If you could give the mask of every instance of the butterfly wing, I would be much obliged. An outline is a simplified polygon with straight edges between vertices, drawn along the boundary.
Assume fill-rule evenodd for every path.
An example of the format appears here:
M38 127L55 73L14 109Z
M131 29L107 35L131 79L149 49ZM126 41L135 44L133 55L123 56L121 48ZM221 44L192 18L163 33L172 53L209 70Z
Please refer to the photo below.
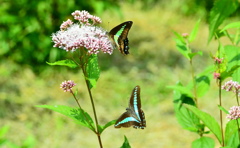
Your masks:
M121 53L126 55L129 54L129 45L128 47L129 42L128 37L127 39L128 33L131 27L133 22L132 21L128 21L126 22L125 22L115 27L109 32L109 36L110 36L117 47L120 51Z
M133 113L140 122L140 125L136 128L142 128L142 130L145 126L146 128L146 122L144 113L142 109L141 108L140 92L140 86L136 86L133 90L132 93L129 103L129 108L133 111L132 115Z
M114 126L115 128L128 127L137 125L138 127L140 124L140 120L139 122L136 118L132 117L130 112L128 108L127 107L127 112L123 113L118 119L115 125Z
M115 128L128 127L133 126L135 128L139 128L144 129L146 126L146 122L145 118L144 113L141 108L140 91L140 86L137 86L133 89L129 104L129 108L127 108L127 111L120 116L117 121L115 125Z

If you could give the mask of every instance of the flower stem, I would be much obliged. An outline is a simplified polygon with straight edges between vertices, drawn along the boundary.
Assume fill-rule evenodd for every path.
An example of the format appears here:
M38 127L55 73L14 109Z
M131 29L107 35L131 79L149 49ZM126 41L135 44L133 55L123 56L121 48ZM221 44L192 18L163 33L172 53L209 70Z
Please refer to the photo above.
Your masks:
M102 144L101 138L99 130L99 126L96 112L95 106L92 95L90 86L89 85L87 78L87 73L86 71L87 63L82 63L81 66L82 64L82 68L84 76L88 91L91 102L94 115L94 117L96 125L96 130L95 132L97 135L100 147L101 148L103 147Z
M197 108L198 106L197 93L197 91L195 78L194 74L195 76L194 71L193 64L192 63L192 59L190 60L191 70L192 77L193 83L193 84L194 89L193 87L194 91L193 89L194 96L194 100Z
M92 95L89 84L85 76L85 80L87 87L91 102L94 115L96 126L97 131L96 132L98 139L100 147L101 148L102 148L101 135L100 137L98 122L97 116L94 103Z
M220 110L220 124L221 128L222 142L222 144L223 148L225 144L224 143L224 138L223 127L223 123L222 110ZM219 87L219 105L222 106L221 93L221 84L222 82L220 78L219 80L219 85L218 83Z
M239 90L236 90L236 98L238 106L239 106L239 99L238 98Z
M90 123L83 110L81 107L81 106L75 95L71 89L70 92L73 96L79 107L81 112L82 112L83 115L86 120L91 127L93 130L94 128L91 123ZM96 132L95 131L95 133L96 133Z
M96 126L96 130L95 132L98 138L99 143L100 147L101 148L103 148L100 134L99 130L99 126L96 112L95 105L93 99L91 90L90 86L90 82L89 84L87 78L88 78L87 71L87 66L89 58L89 56L86 52L86 50L80 50L79 57L80 62L79 66L80 66L83 72L84 76L85 82L87 86L88 91L91 102L94 115L95 122Z

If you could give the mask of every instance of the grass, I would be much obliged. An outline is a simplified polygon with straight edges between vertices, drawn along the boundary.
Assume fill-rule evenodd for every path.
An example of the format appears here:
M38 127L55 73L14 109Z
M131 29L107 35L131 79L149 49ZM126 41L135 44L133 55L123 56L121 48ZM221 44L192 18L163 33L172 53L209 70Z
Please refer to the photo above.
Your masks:
M96 88L93 92L100 124L103 124L118 117L123 112L128 105L128 100L133 87L137 85L141 86L142 107L145 112L147 123L147 128L143 130L136 130L132 128L118 130L113 127L108 128L102 135L102 138L104 147L120 147L126 134L132 147L166 147L171 148L190 147L193 140L197 138L196 134L183 130L177 122L174 115L172 100L172 91L165 87L169 85L173 85L179 80L185 83L190 81L189 76L189 65L176 50L173 38L173 30L181 33L190 32L198 18L190 18L182 15L173 9L159 5L147 10L143 10L138 4L134 5L121 5L122 14L123 18L111 11L106 11L101 17L104 21L103 26L111 28L119 24L124 21L131 20L135 23L129 33L130 47L130 56L122 56L116 50L112 56L100 54L99 61L102 72ZM81 72L72 73L67 67L61 69L52 67L48 68L37 77L28 67L16 68L13 63L1 63L2 83L0 95L1 100L0 117L0 126L7 125L11 128L7 134L7 138L16 144L20 144L29 136L33 136L34 141L36 148L49 147L53 148L74 147L98 147L98 143L95 135L87 129L74 124L70 119L67 119L59 114L43 109L34 107L34 105L48 104L49 105L60 105L77 106L70 95L61 91L58 86L62 81L70 79L76 81L81 104L90 114L91 113L90 102ZM197 41L191 44L194 51L203 50L204 55L201 57L197 57L195 63L197 72L213 62L209 55L209 50L213 53L216 51L217 43L213 42L207 46L208 29L206 24L202 21ZM200 101L200 106L213 114L217 113L216 98L217 90L215 84L210 88L216 91L211 92ZM7 64L11 64L10 73L8 68ZM209 98L215 103L209 104Z

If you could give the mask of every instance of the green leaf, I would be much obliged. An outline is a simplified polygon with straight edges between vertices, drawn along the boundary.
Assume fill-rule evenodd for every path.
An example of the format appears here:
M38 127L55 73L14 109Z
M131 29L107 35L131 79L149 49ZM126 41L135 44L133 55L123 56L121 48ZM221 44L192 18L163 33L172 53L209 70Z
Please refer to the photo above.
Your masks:
M189 60L190 60L189 54L190 52L187 47L186 43L184 39L181 35L176 32L174 32L174 33L176 37L174 40L175 40L177 49L181 54Z
M179 123L183 128L192 132L194 132L198 133L198 131L201 131L202 127L200 123L200 121L197 116L187 109L185 109L187 108L181 105L185 103L188 104L195 105L195 104L192 98L189 97L184 94L181 93L181 91L175 90L174 91L174 96L173 101L174 105L174 109L176 117ZM181 85L180 83L176 84L180 87Z
M69 59L65 60L57 61L53 63L46 62L47 64L52 65L66 66L71 68L75 68L79 66L73 61Z
M236 28L240 28L240 21L238 22L234 22L227 25L219 32L223 32L227 30L227 29Z
M174 86L168 86L168 88L172 89L179 92L180 93L185 95L191 98L193 98L193 97L192 93L190 89L181 85L176 85Z
M229 77L233 77L233 80L236 81L239 79L237 78L236 78L234 74L235 74L238 73L240 65L235 65L237 66L231 67L233 68L228 71L223 71L225 72L221 73L221 77L222 81ZM233 76L234 75L234 78Z
M193 140L192 147L193 148L214 148L215 144L214 140L212 138L206 137L200 137L200 138L195 140L194 142Z
M204 96L209 89L210 85L210 80L209 76L205 75L201 75L203 76L198 77L196 80L197 96L200 97Z
M221 132L220 127L218 123L212 116L207 113L202 111L195 107L190 105L185 105L187 109L188 108L191 111L197 116L200 118L198 119L202 119L201 120L209 129L216 137L220 143L222 143Z
M109 122L103 126L100 126L99 124L99 132L100 134L108 127L116 123L116 120L113 120Z
M131 147L126 136L124 136L124 142L122 146L120 147L123 148L131 148Z
M92 119L88 113L83 110L77 109L71 107L60 105L51 106L49 105L36 105L36 107L46 108L57 112L62 114L72 119L77 123L83 126L87 127L93 131L94 132L95 132L94 123Z
M198 32L200 22L201 22L200 18L195 25L194 29L192 31L189 36L189 38L188 38L190 43L195 39Z
M227 114L229 114L229 112L223 107L219 105L218 104L218 108Z
M100 75L100 72L98 64L98 59L96 54L92 54L90 57L90 59L88 61L86 69L87 74L87 78L90 88L91 90L91 88L96 86L97 81Z
M224 49L226 56L226 60L228 61L227 70L229 71L233 67L237 65L240 65L240 47L229 45L225 46L224 45Z
M202 51L198 51L198 52L189 53L188 56L189 54L190 59L194 59L192 58L195 57L197 55L201 55L202 57Z
M240 68L239 70L240 62L240 47L229 45L227 46L225 46L224 49L226 56L226 60L228 61L227 66L227 74L228 74L233 77L233 80L238 81L240 81L240 76L239 78L240 72Z
M214 7L212 9L210 13L209 23L210 21L209 30L209 35L208 42L210 42L215 33L218 29L218 28L227 17L234 12L235 12L238 6L238 1L236 0L217 0L219 1L215 1Z
M225 134L225 145L228 146L234 147L234 148L239 146L240 140L239 142L238 131L237 120L233 120L229 121L226 125ZM240 121L239 119L238 122Z

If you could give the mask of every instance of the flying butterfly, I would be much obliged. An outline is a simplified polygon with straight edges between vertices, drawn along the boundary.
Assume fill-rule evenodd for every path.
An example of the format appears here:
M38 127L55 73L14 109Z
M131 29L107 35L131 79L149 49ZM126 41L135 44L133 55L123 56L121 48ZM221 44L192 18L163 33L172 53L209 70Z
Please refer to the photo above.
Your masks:
M127 39L128 33L133 23L132 21L125 21L127 22L122 23L119 25L113 28L109 33L109 35L115 48L118 48L121 53L125 55L129 54L129 45L128 47L129 42L128 37Z
M131 95L129 103L129 107L126 110L117 120L114 126L115 128L128 127L132 126L137 129L137 128L144 129L146 126L146 122L143 110L141 108L140 91L140 86L136 86L133 90Z

